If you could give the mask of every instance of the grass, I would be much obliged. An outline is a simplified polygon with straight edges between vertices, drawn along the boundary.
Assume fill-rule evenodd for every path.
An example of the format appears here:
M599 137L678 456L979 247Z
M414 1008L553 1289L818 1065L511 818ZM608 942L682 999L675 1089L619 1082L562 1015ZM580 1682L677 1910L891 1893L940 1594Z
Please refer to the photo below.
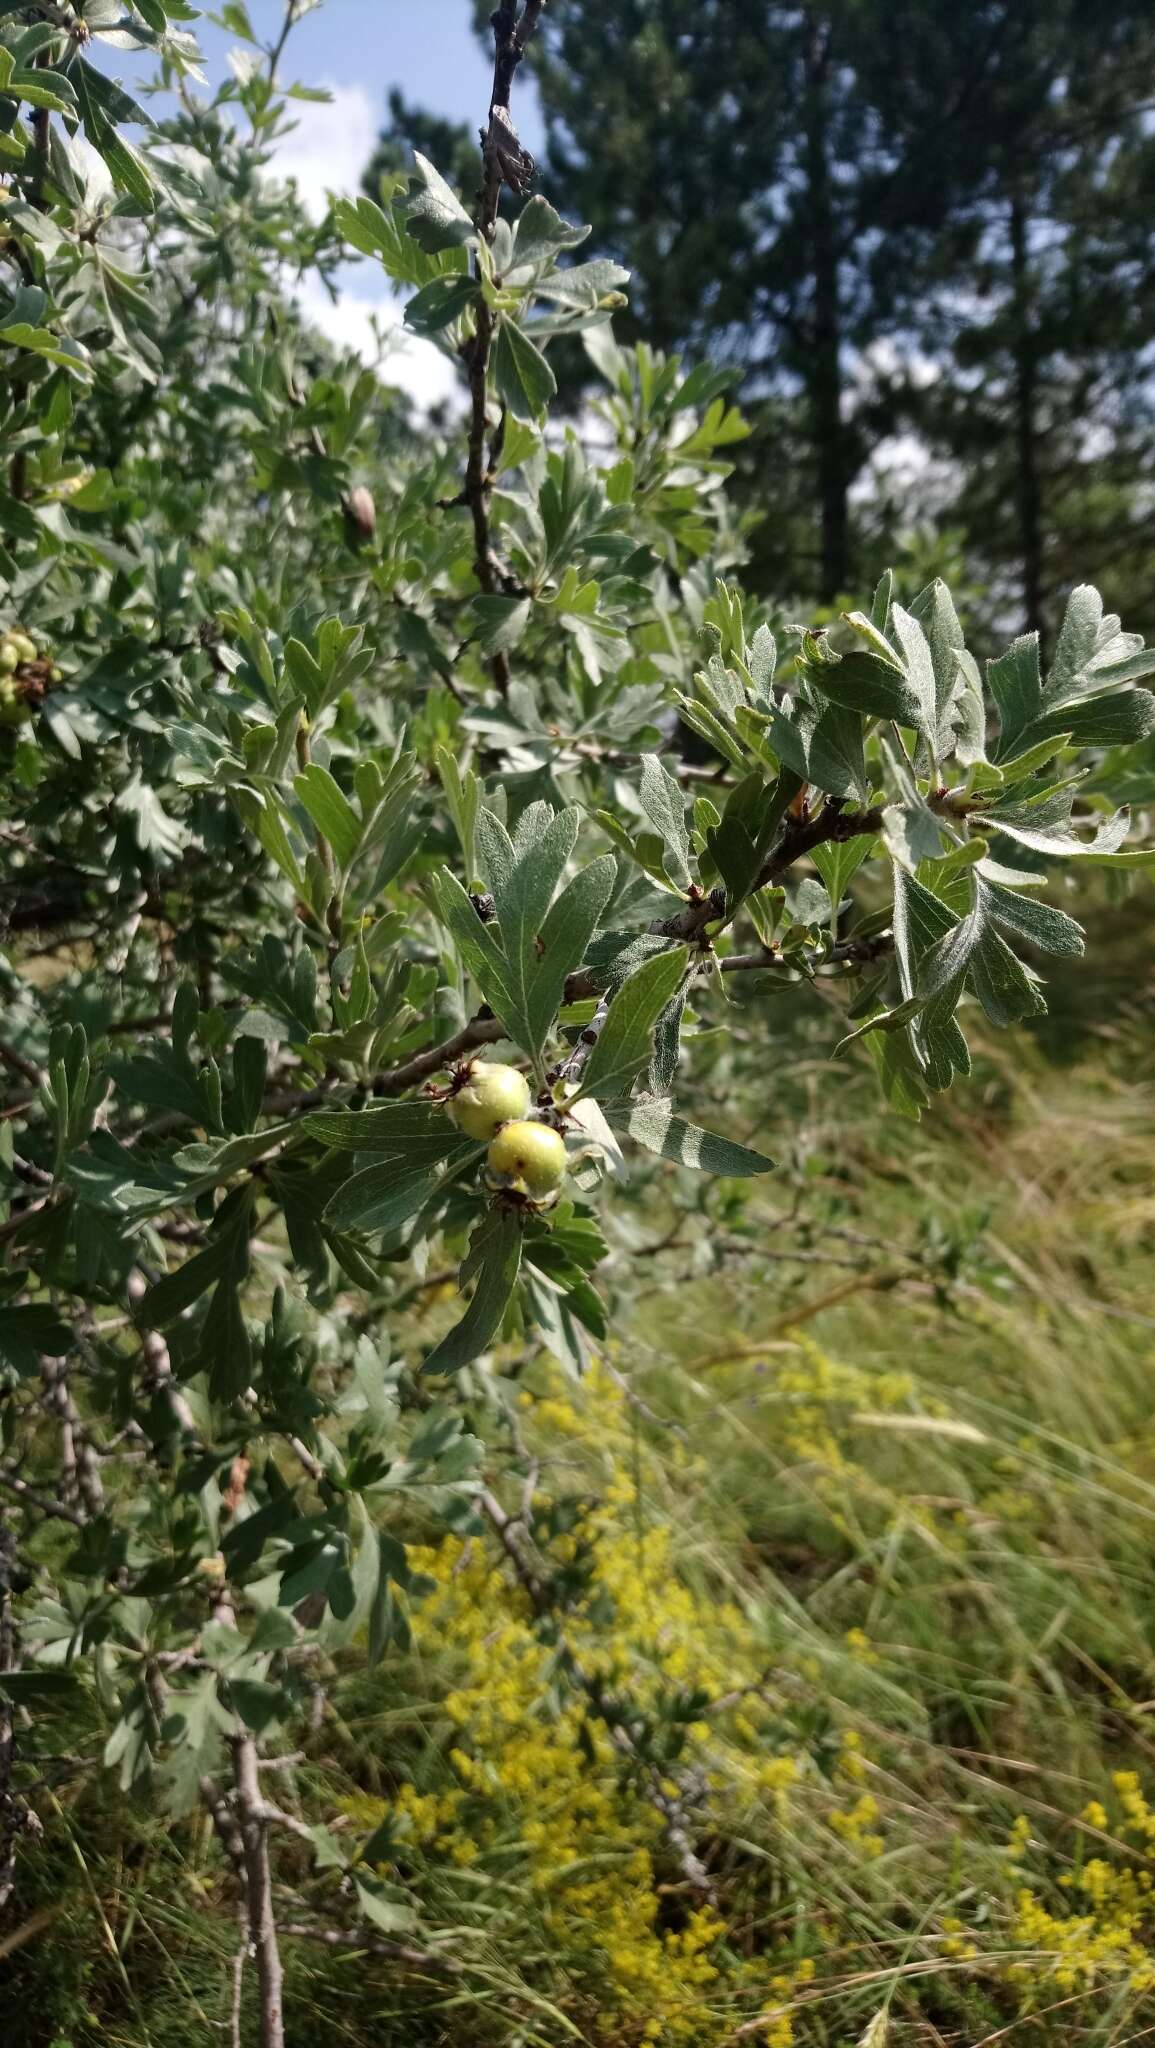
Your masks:
M1105 937L1112 1005L1106 1025L1077 1007L1091 975L1059 984L1048 1036L981 1044L972 1085L916 1128L879 1123L853 1067L833 1094L814 1085L814 1048L785 1046L762 1139L774 1150L775 1107L793 1131L783 1175L743 1203L722 1194L704 1243L657 1200L623 1225L635 1242L626 1322L601 1371L579 1386L541 1360L498 1385L517 1439L539 1466L535 1532L551 1588L543 1623L482 1536L432 1549L411 1652L351 1681L283 1795L342 1835L378 1828L379 1867L420 1905L416 1961L287 1941L289 2041L528 2048L530 2044L798 2044L914 2048L1140 2041L1155 2021L1155 1597L1155 1189L1155 992L1134 907L1123 905ZM230 1890L202 1821L165 1825L119 1800L108 1780L46 1762L45 1845L22 1859L18 1913L0 1933L0 1976L10 2048L147 2048L228 2036L236 1930ZM278 1875L338 1917L338 1877L316 1881L293 1844ZM696 1889L677 1845L684 1818L709 1880ZM591 1705L590 1678L630 1731L626 1749ZM69 1738L90 1759L101 1743L96 1721ZM566 1675L559 1643L581 1664L583 1684Z

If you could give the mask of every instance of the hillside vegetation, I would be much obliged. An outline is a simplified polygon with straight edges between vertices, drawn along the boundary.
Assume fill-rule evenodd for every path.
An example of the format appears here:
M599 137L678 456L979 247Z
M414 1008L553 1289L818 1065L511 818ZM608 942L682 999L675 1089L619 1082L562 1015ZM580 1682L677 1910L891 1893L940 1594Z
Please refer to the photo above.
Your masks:
M514 83L538 32L547 84L568 0L499 0L480 162L462 194L425 153L315 217L276 172L297 104L326 98L323 75L287 82L308 0L288 0L270 39L238 0L209 21L239 46L207 86L186 0L4 0L0 10L0 2023L5 2048L316 2048L737 2048L919 2048L1136 2041L1155 2029L1155 1439L1152 1434L1155 652L1110 591L1131 581L1145 459L1086 536L1119 527L1105 589L1028 546L1021 635L1012 578L947 532L847 596L850 471L777 483L713 336L695 363L627 331L626 268L553 204L516 133ZM356 256L458 379L460 409L418 418L370 364L319 341L295 298L339 291ZM807 85L805 222L832 207L846 63L798 17ZM776 519L832 543L809 590L772 581L757 533ZM1149 120L1086 160L1130 191L1123 242L1139 237ZM1058 102L1085 41L1032 40L1028 99ZM1027 404L1034 301L1020 278L1013 337L1025 464L1043 416ZM1109 76L1084 111L1113 119L1142 24L1125 8ZM1014 264L1072 196L1047 183L1011 225ZM122 50L152 53L161 91L146 107L110 80ZM840 338L826 320L825 421L841 437ZM955 161L969 232L982 233L986 170Z
M649 1257L629 1324L583 1384L548 1363L502 1354L511 1435L540 1461L533 1550L550 1595L542 1613L494 1538L442 1536L416 1553L429 1587L414 1605L411 1652L357 1682L340 1718L315 1733L279 1791L308 1820L380 1829L380 1862L424 1899L423 1933L386 1954L289 1940L290 2041L338 2029L350 2043L536 2042L851 2043L884 2011L895 2043L1126 2042L1139 2037L1155 1980L1155 1746L1153 1357L1155 1067L1150 1026L1155 988L1132 907L1112 916L1112 957L1125 993L1105 1026L1086 1032L1072 1013L1061 1058L1022 1041L983 1046L973 1104L909 1134L851 1117L856 1077L800 1131L797 1229L780 1186L741 1220L753 1244L707 1275L684 1245ZM6 1940L13 2048L65 2041L154 2048L227 2024L235 1930L224 1872L200 1818L166 1829L48 1757L49 1837L20 1875L25 1919ZM672 1760L709 1786L706 1886L689 1884L653 1794L558 1668L566 1658L651 1719ZM813 1048L777 1076L763 1139L773 1142L774 1101L806 1084ZM659 1195L646 1219L653 1247L667 1229Z

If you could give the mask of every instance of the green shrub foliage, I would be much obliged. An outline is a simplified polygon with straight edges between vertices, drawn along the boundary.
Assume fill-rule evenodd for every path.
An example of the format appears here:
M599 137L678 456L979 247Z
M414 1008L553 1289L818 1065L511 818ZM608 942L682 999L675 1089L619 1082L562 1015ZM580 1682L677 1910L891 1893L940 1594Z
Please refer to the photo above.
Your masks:
M579 1371L629 1283L628 1254L600 1275L613 1216L661 1166L691 1207L695 1175L758 1176L771 1158L697 1122L695 1049L740 1028L773 1063L765 992L822 990L843 1007L845 1057L872 1060L890 1107L915 1118L968 1067L967 1015L1010 1026L1041 1012L1044 956L1082 951L1082 931L1046 894L1064 867L1151 865L1118 801L1130 746L1152 730L1154 655L1078 587L1049 661L1029 635L985 663L968 648L948 590L884 582L834 629L812 630L740 586L741 538L723 493L729 452L746 432L721 370L614 343L626 276L534 192L510 226L497 193L529 177L502 101L489 127L480 198L466 205L430 162L311 223L268 164L307 86L287 89L235 3L222 10L243 51L221 90L205 95L185 4L139 0L134 7L7 7L0 18L1 473L0 1119L0 1487L5 1497L3 1726L62 1710L92 1688L108 1731L103 1760L127 1792L148 1780L170 1813L206 1801L245 1880L268 2039L279 2038L276 1936L259 1918L276 1802L256 1796L258 1750L289 1747L323 1689L407 1635L407 1526L494 1524L518 1548L485 1476L484 1430L504 1428L495 1346L541 1344ZM303 326L287 288L300 275L324 281L357 251L405 294L405 324L461 366L461 408L444 430L414 420L372 371L329 350ZM364 1846L315 1831L313 1887L327 1914L409 1924ZM529 1140L480 1142L449 1112L477 1057L527 1077ZM590 418L550 420L552 345L578 335L602 382ZM432 1335L391 1348L400 1307L444 1267L460 1295ZM108 76L124 42L153 50L169 91L156 118ZM538 13L498 8L499 87ZM12 1778L1 1784L0 1866L22 1821Z

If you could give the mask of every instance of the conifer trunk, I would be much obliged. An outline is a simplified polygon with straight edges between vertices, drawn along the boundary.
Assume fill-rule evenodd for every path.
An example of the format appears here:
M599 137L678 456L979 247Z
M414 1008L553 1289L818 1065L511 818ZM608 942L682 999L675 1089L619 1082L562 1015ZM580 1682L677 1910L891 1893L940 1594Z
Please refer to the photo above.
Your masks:
M842 409L842 316L836 224L832 202L830 161L826 125L826 86L830 62L829 25L809 19L807 31L804 152L808 189L808 223L813 296L811 362L804 369L817 464L820 510L820 595L827 604L848 588L850 580L850 548L846 441Z
M1015 428L1017 451L1017 505L1023 597L1026 629L1042 632L1044 607L1044 553L1042 487L1039 463L1038 390L1038 347L1032 319L1026 211L1020 194L1011 201L1010 222L1012 288Z

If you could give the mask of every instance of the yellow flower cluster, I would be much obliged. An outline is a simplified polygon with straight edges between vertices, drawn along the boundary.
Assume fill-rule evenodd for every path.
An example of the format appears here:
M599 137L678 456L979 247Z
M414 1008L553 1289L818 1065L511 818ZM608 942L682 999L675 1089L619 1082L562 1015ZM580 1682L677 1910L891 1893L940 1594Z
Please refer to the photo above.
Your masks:
M888 1787L903 1766L900 1746L868 1750L848 1720L858 1699L878 1726L887 1652L857 1626L828 1641L803 1628L776 1637L713 1578L678 1499L674 1446L650 1453L618 1379L597 1368L576 1388L556 1376L520 1398L520 1424L546 1475L532 1537L554 1592L542 1617L505 1556L478 1536L411 1550L411 1563L434 1587L413 1609L414 1654L431 1676L436 1739L387 1801L349 1801L350 1818L367 1829L390 1820L395 1870L425 1898L509 1900L536 1991L614 2048L717 2048L746 2023L765 2048L788 2048L807 2033L804 1996L818 1957L845 1958L848 1933L835 1908L795 1912L792 1900L836 1896L835 1867L885 1897L912 1839ZM1155 1900L1151 1875L1105 1856L1049 1867L1045 1810L1037 1824L1018 1814L988 1886L966 1882L959 1896L981 1894L985 1910L972 1927L950 1912L926 1915L925 1954L953 1970L1014 1986L1026 2013L1110 1986L1128 1999L1155 1989ZM971 1506L953 1530L955 1501L894 1494L854 1449L857 1418L902 1410L913 1397L906 1377L843 1366L803 1343L773 1360L777 1435L830 1516L873 1527L879 1510L924 1516L937 1553L968 1544ZM1131 1861L1155 1860L1155 1815L1136 1773L1122 1771L1081 1812L1086 1829L1134 1844ZM752 1851L720 1884L718 1904L693 1886L669 1818L684 1801L696 1850L715 1838Z
M1142 1792L1137 1772L1119 1770L1113 1774L1112 1782L1123 1816L1120 1832L1134 1834L1146 1841L1155 1840L1155 1815Z
M940 1920L941 1937L939 1943L939 1953L948 1957L967 1960L972 1959L979 1953L977 1944L966 1935L963 1922L955 1915L943 1915Z
M1024 1887L1018 1895L1013 1931L1015 1943L1032 1952L1027 1962L1014 1968L1020 1984L1069 1992L1091 1989L1098 1981L1123 1979L1132 1994L1148 1990L1155 1984L1155 1962L1150 1951L1151 1880L1148 1873L1114 1868L1095 1858L1068 1880L1070 1889L1084 1897L1090 1910L1066 1916L1053 1915L1031 1889Z
M1025 1855L1030 1845L1031 1837L1030 1824L1025 1814L1019 1814L1013 1822L1004 1853L1007 1862L1013 1864L1019 1862Z
M612 1475L592 1507L574 1507L563 1533L541 1541L550 1566L564 1569L575 1588L559 1627L541 1627L516 1577L477 1540L411 1550L412 1565L435 1583L413 1616L415 1649L452 1653L455 1681L441 1703L453 1732L434 1769L439 1787L451 1770L449 1790L402 1784L392 1804L400 1857L453 1865L472 1860L522 1889L548 1953L568 1959L585 1995L595 1984L603 2020L623 2044L653 2041L707 2048L731 2034L736 2013L768 2011L766 2041L783 2048L793 2039L789 2001L813 1970L808 1961L781 1967L720 1952L723 1919L685 1883L661 1801L681 1795L680 1771L691 1761L697 1798L730 1801L756 1831L783 1817L803 1766L793 1754L773 1754L770 1713L758 1695L757 1641L739 1608L689 1584L680 1572L670 1526L650 1519L623 1395L610 1375L594 1370L581 1409L554 1384L533 1408L533 1426L577 1444L591 1431ZM679 1695L729 1703L684 1725L685 1752L652 1772L630 1758L590 1699L590 1688L627 1706L631 1717L664 1727Z
M851 1807L844 1809L834 1808L829 1815L831 1824L840 1837L868 1859L881 1855L884 1847L883 1837L873 1830L879 1816L878 1803L870 1793L863 1793Z
M843 1442L845 1420L858 1409L884 1413L905 1407L913 1393L913 1381L905 1373L872 1371L830 1359L813 1341L800 1336L795 1356L774 1363L774 1386L785 1402L780 1439L793 1459L811 1469L810 1480L838 1528L847 1527L842 1501L848 1482L861 1494L883 1497L885 1491L864 1468L847 1458Z
M846 1631L844 1640L847 1651L863 1663L869 1665L876 1665L879 1661L878 1654L873 1647L867 1634L861 1627L852 1627Z
M1114 1864L1098 1855L1057 1877L1057 1883L1081 1908L1071 1913L1053 1913L1034 1887L1023 1883L1016 1895L1012 1939L1030 1954L1013 1968L1013 1975L1028 1994L1056 1991L1067 1994L1088 1991L1104 1981L1120 1983L1134 1996L1155 1988L1155 1880L1149 1870ZM1155 1817L1134 1771L1117 1771L1111 1780L1120 1817L1114 1832L1137 1834L1145 1843L1155 1839ZM1104 1832L1112 1825L1105 1803L1094 1798L1083 1807L1081 1818L1091 1827ZM1008 1857L1019 1863L1029 1845L1029 1827L1023 1815L1015 1822Z
M763 2048L793 2048L796 2039L794 2017L790 2008L797 1993L814 1980L815 1969L812 1959L805 1959L790 1973L777 1975L770 1980L769 1991L771 1997L782 2001L781 2008L770 2012L762 2038Z

